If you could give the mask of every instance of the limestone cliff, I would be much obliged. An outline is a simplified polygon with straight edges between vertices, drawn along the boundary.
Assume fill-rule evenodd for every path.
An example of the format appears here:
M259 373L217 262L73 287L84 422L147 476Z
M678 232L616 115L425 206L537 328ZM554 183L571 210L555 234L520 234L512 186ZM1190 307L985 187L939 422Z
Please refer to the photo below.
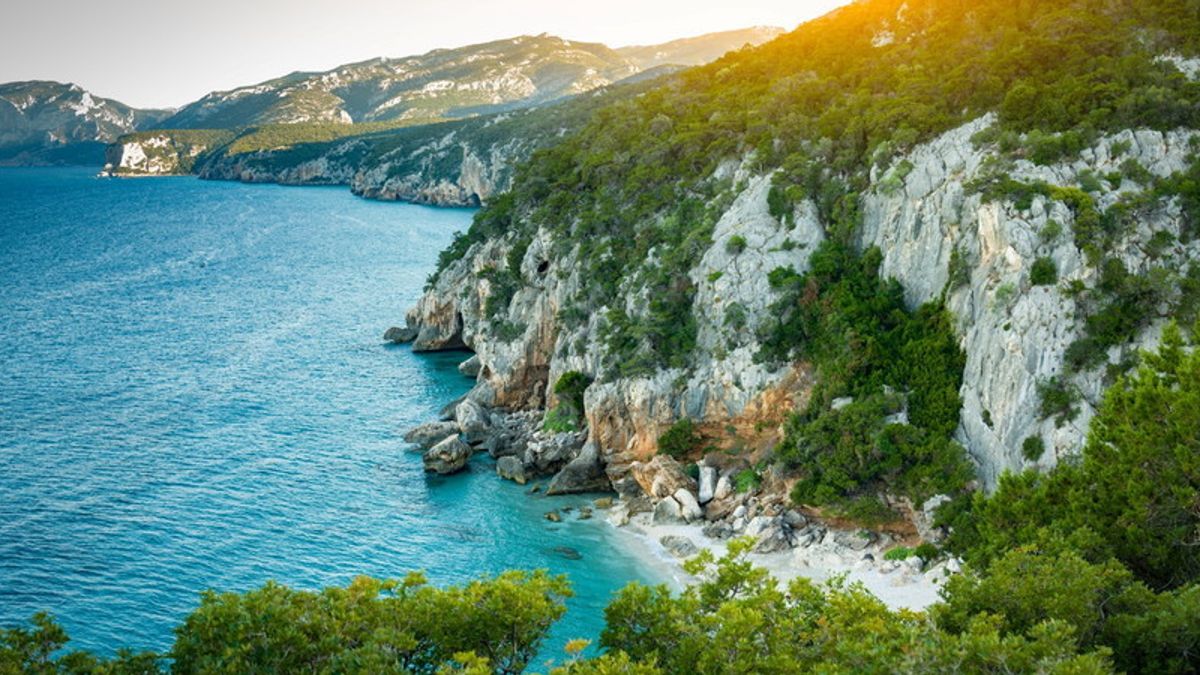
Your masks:
M972 186L991 169L992 149L973 143L971 138L993 122L989 115L948 132L892 161L890 170L876 170L862 204L864 219L856 242L861 249L877 245L883 253L882 273L900 281L912 306L944 295L967 361L961 393L964 402L957 437L977 463L980 477L990 486L1003 470L1023 467L1022 441L1041 436L1050 450L1039 461L1046 466L1079 450L1094 408L1107 384L1107 364L1119 364L1138 347L1152 344L1166 316L1157 316L1133 343L1110 350L1106 363L1067 375L1063 353L1084 332L1078 301L1065 291L1075 282L1093 287L1099 274L1070 236L1076 214L1063 203L1039 194L1027 207L976 194ZM697 420L716 443L737 443L748 457L771 447L784 414L802 403L811 389L812 376L803 362L775 370L753 360L759 346L753 328L763 319L773 297L766 278L771 269L789 265L803 272L811 252L826 236L813 204L802 201L785 225L772 215L768 206L771 176L753 174L750 162L724 164L717 172L740 188L716 226L708 249L690 275L698 288L692 310L698 324L697 354L691 369L668 369L637 378L606 378L586 390L585 407L590 442L596 443L616 488L629 479L629 463L652 456L659 433L681 416ZM500 313L484 311L497 287L485 271L503 267L513 242L505 238L486 239L444 270L406 319L417 332L416 350L466 346L478 354L482 368L471 397L486 405L534 410L556 404L549 387L566 370L602 373L604 349L599 337L603 311L572 324L560 314L581 286L578 246L557 246L549 232L538 231L519 262L524 284ZM1012 179L1073 187L1091 175L1110 175L1134 164L1145 168L1147 175L1088 186L1100 209L1148 189L1147 181L1186 169L1198 139L1193 131L1160 132L1131 130L1102 138L1072 161L1042 167L1018 158L1009 170ZM1111 251L1133 275L1170 267L1180 271L1200 256L1200 243L1179 243L1185 217L1174 198L1147 209ZM1059 424L1039 412L1038 384L1059 375L1082 394L1078 417ZM1030 268L1039 257L1053 259L1060 284L1031 285ZM965 280L950 283L954 264L966 270ZM1053 220L1067 230L1050 237L1047 226ZM626 299L633 310L642 299L632 295Z

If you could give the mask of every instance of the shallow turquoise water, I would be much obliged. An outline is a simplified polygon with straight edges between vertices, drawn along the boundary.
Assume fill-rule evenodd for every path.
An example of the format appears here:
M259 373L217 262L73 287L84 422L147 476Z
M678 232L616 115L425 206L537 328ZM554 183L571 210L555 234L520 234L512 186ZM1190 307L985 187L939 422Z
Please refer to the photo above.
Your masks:
M195 606L200 589L241 590L274 579L306 589L345 583L358 574L393 576L423 568L436 583L456 582L508 568L545 568L571 576L577 593L546 654L555 657L564 638L596 636L612 591L648 573L619 549L613 531L595 521L551 524L541 516L547 509L584 499L528 497L519 486L498 480L487 457L476 457L469 473L444 479L426 478L418 456L404 452L399 432L424 420L471 384L454 369L462 354L419 355L380 343L383 329L400 321L453 230L467 228L471 212L359 201L343 190L212 183L190 179L96 180L85 170L0 170L0 511L0 625L21 622L38 609L55 613L79 646L107 653L119 646L169 648L172 628ZM577 548L583 560L568 560L553 552L558 545Z

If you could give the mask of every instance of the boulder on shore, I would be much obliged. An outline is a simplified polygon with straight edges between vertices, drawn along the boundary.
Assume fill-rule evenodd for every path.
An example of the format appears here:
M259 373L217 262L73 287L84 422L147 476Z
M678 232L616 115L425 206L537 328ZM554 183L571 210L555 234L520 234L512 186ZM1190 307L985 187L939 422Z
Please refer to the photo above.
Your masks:
M702 466L699 469L700 476L699 485L699 496L698 500L701 505L705 504L712 500L716 495L717 471L716 467Z
M669 524L676 523L682 520L682 515L679 503L669 496L659 501L654 507L652 515L652 523L657 524Z
M488 413L480 404L468 398L459 403L455 410L455 415L459 428L468 444L478 444L487 440L491 426Z
M646 495L655 498L664 498L672 495L682 488L694 492L697 488L696 483L676 460L666 455L657 455L647 462L636 462L631 465L631 474Z
M607 491L611 489L604 466L600 459L598 448L594 443L587 443L577 457L565 465L551 480L547 488L546 495L556 495Z
M427 472L434 472L440 475L447 475L455 473L464 469L473 453L473 449L456 436L452 436L442 441L425 452L423 456L424 467Z
M459 434L458 424L451 422L439 421L422 424L407 431L403 436L403 440L416 446L423 450L431 448L447 438Z
M696 554L699 550L692 540L684 536L672 535L660 537L659 542L664 548L676 558L684 559Z
M679 505L681 515L686 521L690 522L704 518L704 512L697 501L695 496L691 492L685 488L680 488L674 493L673 498Z
M385 341L397 344L404 344L413 342L419 333L416 328L406 326L404 327L391 327L387 329L383 337Z

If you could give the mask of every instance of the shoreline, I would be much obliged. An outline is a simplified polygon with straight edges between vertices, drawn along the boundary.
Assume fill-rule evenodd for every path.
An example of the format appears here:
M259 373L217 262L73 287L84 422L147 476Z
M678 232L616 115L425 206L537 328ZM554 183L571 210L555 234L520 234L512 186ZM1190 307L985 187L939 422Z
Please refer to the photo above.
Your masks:
M756 566L766 569L777 581L786 584L797 577L805 577L819 584L844 575L847 584L860 584L891 609L905 609L921 611L940 600L941 583L948 575L958 570L957 562L944 560L919 570L904 562L884 560L878 546L870 546L857 553L832 542L770 553L749 553L746 558ZM648 512L632 516L628 524L620 526L605 516L604 526L611 528L627 545L625 552L661 572L671 581L668 585L673 592L679 592L696 579L683 570L683 562L692 556L678 557L660 542L661 537L683 537L695 544L698 549L709 549L718 559L727 551L727 542L703 535L701 523L655 524ZM859 555L859 562L851 562L845 558L855 554ZM830 530L826 539L832 539L836 531ZM874 560L863 559L869 554Z

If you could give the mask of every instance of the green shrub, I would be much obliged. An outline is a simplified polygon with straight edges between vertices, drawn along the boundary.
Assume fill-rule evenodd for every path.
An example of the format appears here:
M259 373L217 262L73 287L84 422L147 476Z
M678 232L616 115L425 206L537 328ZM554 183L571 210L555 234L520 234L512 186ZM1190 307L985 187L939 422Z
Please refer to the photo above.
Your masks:
M923 542L914 549L913 554L923 561L927 563L941 557L941 552L936 545L928 542Z
M736 492L741 493L745 493L756 489L761 485L762 479L760 475L753 469L748 469L740 470L734 477L734 487Z
M742 235L733 235L726 241L726 251L733 255L737 255L743 252L747 248L748 242Z
M1063 231L1063 227L1061 223L1053 219L1048 219L1046 223L1039 232L1039 237L1048 244L1055 243L1060 237Z
M676 421L662 434L658 438L658 452L678 459L686 456L698 447L703 441L693 420L687 417L683 417Z
M1060 377L1054 377L1038 383L1037 390L1040 402L1039 411L1042 419L1054 417L1056 426L1060 426L1075 419L1078 414L1078 404L1080 397L1078 390Z
M1017 288L1015 284L1007 281L996 288L993 295L993 308L999 311L1004 311L1008 309L1015 297L1017 292Z
M884 555L884 559L890 561L904 561L914 553L913 549L905 546L897 546L887 551Z
M970 282L971 270L965 254L957 245L952 251L948 266L947 292L952 292L962 287L966 286Z
M554 394L581 414L584 409L584 395L586 390L592 383L592 378L585 374L578 371L566 371L559 377L554 386Z
M1045 454L1046 448L1044 441L1040 436L1030 436L1023 441L1022 448L1022 454L1025 459L1031 462L1037 461Z
M558 433L573 432L578 430L579 416L577 410L568 404L564 403L557 406L546 413L544 418L542 430L552 433Z
M1034 261L1030 271L1030 283L1036 286L1043 286L1056 284L1058 280L1058 275L1056 263L1051 257L1039 257Z

